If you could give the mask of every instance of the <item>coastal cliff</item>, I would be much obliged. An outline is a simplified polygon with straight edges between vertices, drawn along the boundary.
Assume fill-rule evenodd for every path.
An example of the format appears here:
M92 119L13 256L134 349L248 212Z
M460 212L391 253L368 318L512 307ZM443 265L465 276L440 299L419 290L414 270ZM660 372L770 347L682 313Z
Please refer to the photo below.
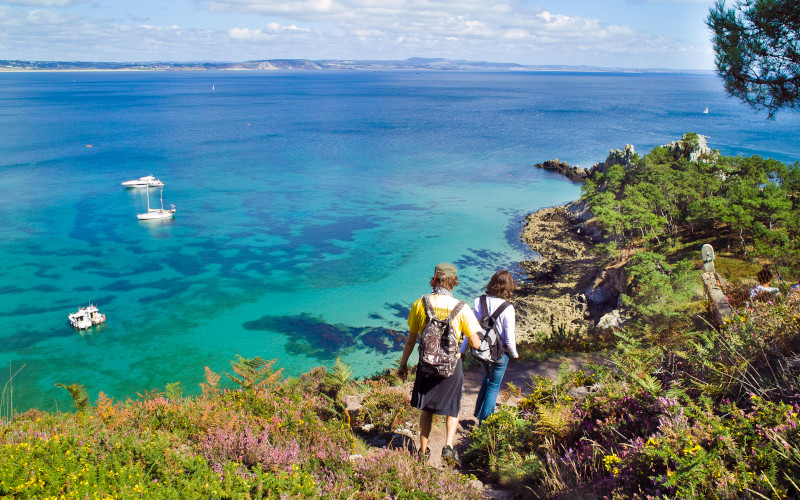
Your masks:
M604 266L602 260L592 250L592 246L603 241L604 236L592 213L582 201L575 201L564 206L544 209L527 216L520 237L540 257L519 263L526 276L521 284L516 303L519 339L533 339L537 333L591 328L612 329L620 326L623 317L620 296L628 293L628 285L622 263L612 266ZM607 172L612 166L620 165L627 170L632 168L639 156L632 145L626 145L623 149L611 149L606 159L586 169L555 159L545 161L532 166L558 173L577 183ZM687 132L681 139L662 146L676 158L684 158L692 162L711 160L720 153L709 147L705 136Z
M540 256L534 259L521 262L520 266L526 275L519 288L516 300L518 338L522 341L534 338L538 332L600 328L612 328L620 323L620 295L627 292L627 280L621 266L603 266L602 259L591 249L594 245L603 241L603 234L592 213L582 201L575 201L564 206L542 209L527 216L519 238ZM539 163L532 166L558 173L576 182L582 182L598 173L605 173L611 166L621 165L629 169L638 156L632 144L620 149L611 149L606 159L586 169L555 159Z
M593 252L592 246L599 241L601 231L594 225L593 218L578 201L567 205L540 210L527 216L520 239L540 255L535 259L519 262L526 276L520 284L514 302L517 313L517 336L520 341L533 340L537 332L550 332L557 329L573 331L594 328L604 315L618 306L620 292L624 290L626 280L620 268L603 268L601 259Z

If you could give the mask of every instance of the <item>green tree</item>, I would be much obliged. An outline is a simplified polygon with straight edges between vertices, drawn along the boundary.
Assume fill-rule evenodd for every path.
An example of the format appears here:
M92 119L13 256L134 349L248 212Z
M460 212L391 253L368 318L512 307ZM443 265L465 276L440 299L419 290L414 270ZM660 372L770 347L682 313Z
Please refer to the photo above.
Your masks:
M779 184L786 190L786 194L791 203L791 210L795 210L800 209L800 162L796 162L792 165L785 165L782 169L777 172L777 179Z
M635 317L655 328L668 323L683 315L680 310L697 287L697 278L699 274L694 271L692 262L685 260L680 261L674 265L668 264L665 257L657 253L643 251L635 254L630 260L625 268L631 282L631 294L622 296L623 303L633 312Z
M624 228L634 231L638 231L644 240L649 233L656 238L657 243L660 245L658 234L666 221L664 217L660 217L656 214L653 206L648 199L639 188L640 184L627 186L624 191L624 196L620 203L622 214Z
M718 0L710 12L705 24L712 30L717 72L721 78L728 94L745 102L757 110L766 110L771 118L781 108L796 108L800 102L800 21L800 3L796 0L737 0L733 8L727 8L723 0Z

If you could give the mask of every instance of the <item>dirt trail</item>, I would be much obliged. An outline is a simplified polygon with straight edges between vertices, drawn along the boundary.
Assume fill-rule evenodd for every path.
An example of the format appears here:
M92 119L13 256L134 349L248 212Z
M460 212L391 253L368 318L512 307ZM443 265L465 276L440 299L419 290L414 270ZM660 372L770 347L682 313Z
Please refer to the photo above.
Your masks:
M511 360L503 380L498 404L506 404L515 405L521 398L530 394L531 390L528 385L532 376L537 374L552 380L556 379L562 363L567 362L572 369L577 369L589 363L600 363L605 360L599 355L593 354L578 354L571 356L560 356L544 361L527 361ZM464 373L464 390L459 421L459 426L454 445L461 456L468 445L470 432L477 423L477 419L473 415L477 397L483 378L484 372L482 367L478 365L469 367ZM441 460L441 451L445 442L445 431L443 418L434 426L429 439L429 446L431 450L431 465L440 468L444 466ZM503 403L503 397L509 382L521 390L521 397L511 397ZM506 496L498 496L493 498L510 498ZM418 443L418 435L414 438Z

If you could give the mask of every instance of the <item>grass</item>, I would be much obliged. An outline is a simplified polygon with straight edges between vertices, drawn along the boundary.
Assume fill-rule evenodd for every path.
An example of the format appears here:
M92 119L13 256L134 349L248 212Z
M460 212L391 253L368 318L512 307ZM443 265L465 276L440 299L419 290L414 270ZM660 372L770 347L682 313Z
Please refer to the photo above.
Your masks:
M14 416L13 394L14 390L13 379L27 366L23 364L15 373L13 371L10 363L9 365L9 377L0 394L0 425L10 423Z

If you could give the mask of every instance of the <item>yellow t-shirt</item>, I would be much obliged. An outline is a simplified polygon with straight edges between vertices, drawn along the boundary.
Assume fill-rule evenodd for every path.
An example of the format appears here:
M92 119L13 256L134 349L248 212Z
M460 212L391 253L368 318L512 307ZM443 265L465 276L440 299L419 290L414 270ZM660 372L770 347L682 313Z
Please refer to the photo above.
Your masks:
M451 324L456 331L458 336L458 342L461 343L465 334L471 335L482 330L471 308L466 304L459 312L453 320ZM428 299L436 316L441 319L445 319L455 307L459 301L453 297L447 295L431 294ZM425 326L426 318L425 307L421 298L412 304L408 319L408 324L410 333L415 334L419 334Z

